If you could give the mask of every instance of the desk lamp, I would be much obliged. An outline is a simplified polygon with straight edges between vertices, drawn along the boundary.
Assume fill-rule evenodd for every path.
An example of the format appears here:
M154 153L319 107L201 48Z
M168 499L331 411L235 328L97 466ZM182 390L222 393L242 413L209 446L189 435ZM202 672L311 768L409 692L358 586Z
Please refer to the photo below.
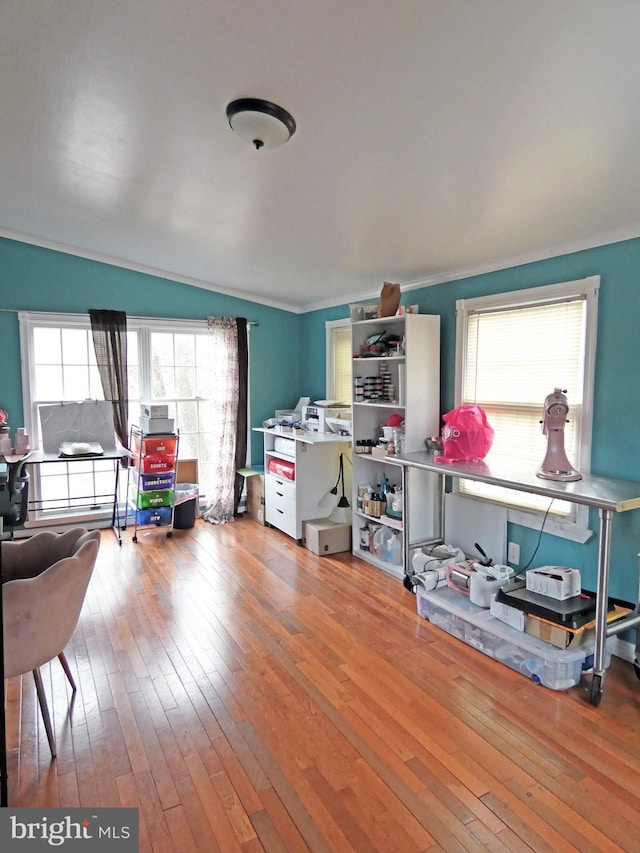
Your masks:
M351 521L351 508L348 500L345 494L345 485L343 461L343 452L340 457L338 482L336 483L336 494L338 483L341 485L341 495L337 504L329 515L330 520L339 523L347 523Z

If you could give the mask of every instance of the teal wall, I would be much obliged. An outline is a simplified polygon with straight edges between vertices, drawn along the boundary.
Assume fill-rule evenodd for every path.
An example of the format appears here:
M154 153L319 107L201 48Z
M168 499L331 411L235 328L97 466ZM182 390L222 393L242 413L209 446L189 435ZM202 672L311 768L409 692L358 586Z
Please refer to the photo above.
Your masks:
M634 239L503 270L404 292L402 304L418 304L421 312L441 315L441 412L450 411L454 403L455 343L455 301L460 299L539 286L596 275L601 277L599 305L593 428L592 473L640 481L640 387L638 381L640 350L638 331L639 311L640 239ZM611 595L636 601L637 595L637 554L640 549L640 511L615 515L613 528ZM565 564L581 570L585 587L594 589L597 563L597 544L595 536L583 546L554 536L544 535L534 564ZM348 305L339 308L314 312L303 317L305 348L302 374L311 378L310 385L315 391L324 388L324 322L348 315ZM509 539L521 545L521 565L526 564L539 538L537 532L510 524ZM598 515L593 511L590 521L591 529L598 530ZM552 346L554 342L541 340L540 346Z
M302 392L302 368L297 356L300 349L300 316L245 300L107 264L6 239L0 237L0 310L0 318L0 343L3 367L0 382L0 407L9 412L11 426L21 426L23 419L18 316L18 310L71 313L85 313L91 308L121 310L132 316L187 319L203 319L210 315L242 316L260 323L250 331L251 362L250 377L252 425L258 426L278 408L285 408L294 404ZM252 441L252 463L260 465L262 458L262 436L256 432Z
M109 308L126 311L129 315L202 319L213 314L244 316L261 324L251 332L251 408L253 425L258 425L276 409L291 406L303 393L315 399L325 397L325 321L348 317L348 305L298 315L149 275L5 239L0 239L0 309L0 330L3 370L0 386L0 408L8 409L13 425L23 418L17 310L84 313L90 308ZM640 481L640 395L636 378L640 349L637 336L638 310L637 305L640 238L403 293L402 304L418 304L421 312L440 314L442 326L441 411L447 411L453 407L455 340L455 299L526 288L595 275L601 275L599 307L592 464L593 473ZM611 593L619 597L635 599L637 592L637 553L640 549L640 512L628 512L614 518ZM544 534L535 563L564 563L582 570L585 586L594 586L597 552L595 538L584 546ZM508 538L520 544L523 565L536 547L537 532L511 525ZM252 462L259 465L262 453L261 435L256 435L252 444ZM592 512L591 527L597 529L598 517Z

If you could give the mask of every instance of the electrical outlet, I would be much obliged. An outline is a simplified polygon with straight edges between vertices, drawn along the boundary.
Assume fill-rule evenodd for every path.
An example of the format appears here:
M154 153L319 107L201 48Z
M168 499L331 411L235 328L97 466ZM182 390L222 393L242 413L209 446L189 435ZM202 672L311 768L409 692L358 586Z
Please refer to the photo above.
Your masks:
M520 561L520 548L519 544L512 542L508 542L508 553L507 558L507 562L513 565L518 566Z

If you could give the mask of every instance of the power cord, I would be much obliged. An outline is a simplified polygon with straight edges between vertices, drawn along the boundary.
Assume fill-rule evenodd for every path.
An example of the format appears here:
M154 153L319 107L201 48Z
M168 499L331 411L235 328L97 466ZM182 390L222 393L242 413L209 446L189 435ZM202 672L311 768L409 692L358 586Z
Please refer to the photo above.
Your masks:
M555 498L552 498L546 510L539 533L538 540L534 550L527 564L514 576L518 578L524 575L524 574L530 566L539 548L543 531L551 508L554 502Z

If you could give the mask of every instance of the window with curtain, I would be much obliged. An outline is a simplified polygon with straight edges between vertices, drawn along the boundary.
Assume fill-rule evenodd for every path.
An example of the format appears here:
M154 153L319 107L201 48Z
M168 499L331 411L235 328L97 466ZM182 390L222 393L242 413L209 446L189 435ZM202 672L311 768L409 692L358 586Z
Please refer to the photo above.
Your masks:
M21 345L23 368L23 394L25 402L25 424L32 439L33 446L37 448L39 439L39 419L38 410L41 405L88 399L105 400L96 359L90 324L88 316L31 314L20 315ZM70 464L62 463L34 466L30 483L30 499L46 502L47 511L40 514L63 516L85 502L86 495L107 495L113 493L113 463L97 459Z
M349 405L352 399L352 340L350 319L326 322L326 360L327 364L326 395L327 399L337 400Z
M457 307L456 405L475 404L482 406L495 433L491 455L513 461L515 469L524 465L535 471L544 459L547 439L542 433L541 423L544 398L557 386L566 391L570 410L564 438L568 458L577 469L586 473L590 466L591 424L597 319L598 277L470 300L458 300ZM547 498L505 490L486 484L462 481L458 488L463 495L507 503L515 512L509 519L525 524L533 522L534 515L546 512L550 502ZM563 501L554 501L550 513L561 530L569 530L568 523L583 529L587 526L587 512Z
M216 451L215 403L216 383L211 367L215 364L214 343L204 321L154 320L129 317L127 323L127 346L129 425L139 423L140 401L166 403L180 433L179 455L181 459L197 459L200 494L205 498L215 491ZM23 366L23 392L25 403L25 423L36 447L39 437L39 407L46 404L87 399L104 399L92 338L89 316L21 313L20 319ZM31 484L34 499L46 500L47 510L41 514L46 518L53 513L63 515L68 504L87 494L108 494L113 489L113 465L106 461L88 460L84 463L36 466ZM120 481L124 488L127 479L125 475Z

